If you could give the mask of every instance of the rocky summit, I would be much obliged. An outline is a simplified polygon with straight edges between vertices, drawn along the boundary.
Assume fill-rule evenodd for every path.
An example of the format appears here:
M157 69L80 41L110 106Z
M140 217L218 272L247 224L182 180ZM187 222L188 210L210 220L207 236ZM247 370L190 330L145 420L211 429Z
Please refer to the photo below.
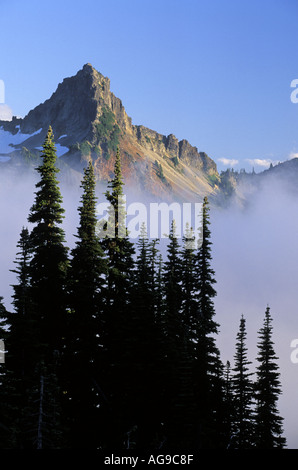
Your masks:
M205 153L199 151L186 140L179 141L173 134L166 136L140 125L133 125L132 120L127 114L121 100L110 91L110 80L93 68L91 64L86 64L75 76L64 79L50 98L30 111L24 118L14 118L10 121L0 121L0 155L5 165L33 163L39 156L49 124L53 129L59 162L63 170L80 174L90 157L94 163L96 174L99 181L106 182L113 176L114 160L117 146L120 150L124 182L135 191L167 200L191 201L200 199L206 195L212 198L217 193L217 186L220 180L215 162Z

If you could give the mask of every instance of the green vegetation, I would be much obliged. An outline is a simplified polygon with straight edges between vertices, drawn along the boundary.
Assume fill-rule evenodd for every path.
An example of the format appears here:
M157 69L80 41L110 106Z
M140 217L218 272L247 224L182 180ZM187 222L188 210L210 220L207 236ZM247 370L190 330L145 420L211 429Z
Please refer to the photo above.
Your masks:
M80 149L83 156L88 156L90 153L92 149L92 146L89 141L85 141L80 144Z
M78 143L72 146L71 150L77 151L76 150L80 151L82 156L87 156L93 153L95 153L97 157L103 155L106 160L110 159L111 152L116 153L117 149L119 145L119 139L121 135L121 131L119 127L115 121L115 116L113 112L105 106L102 113L99 119L95 126L95 133L96 141L92 143L86 140L81 143Z
M102 114L96 126L96 134L97 142L101 147L105 153L107 158L109 158L109 151L116 152L119 145L119 140L121 133L119 126L115 122L115 115L111 110L104 106Z
M106 269L103 250L99 239L96 234L96 227L97 221L96 210L97 200L95 194L95 179L93 166L91 161L85 169L81 187L83 192L79 209L80 219L77 236L76 245L72 251L72 258L68 276L69 306L73 316L68 334L68 350L65 359L67 366L71 368L73 372L68 383L68 409L69 419L73 422L72 443L73 447L80 446L86 447L97 443L92 444L94 437L93 429L96 425L96 421L100 419L96 396L94 389L93 380L98 380L97 373L93 370L92 363L97 356L100 349L100 341L96 333L101 320L103 308L103 298L102 294ZM80 433L83 428L85 433Z
M233 426L232 433L234 437L233 442L234 447L243 449L251 447L251 436L253 432L253 419L252 412L253 390L253 385L251 377L252 374L249 367L251 364L247 357L246 339L247 335L246 330L246 320L242 314L236 340L236 349L234 359L233 377L231 382L233 393L233 403L232 420Z
M272 324L273 320L271 315L269 306L267 306L263 322L263 326L259 331L258 354L257 359L258 363L256 384L255 388L257 405L256 414L256 444L258 448L266 449L281 448L285 447L286 441L282 435L283 431L282 425L283 419L279 415L277 407L278 398L281 394L281 386L279 369L275 352L274 344L272 340Z
M100 145L99 147L98 145L94 147L94 151L97 157L101 156L101 150Z
M161 164L156 160L155 161L154 166L157 176L163 181L161 182L165 182L166 180L166 179L163 172L163 168Z
M220 183L220 178L215 174L210 174L212 175L208 175L208 180L210 183L212 187L214 187Z
M173 157L171 160L173 163L176 168L179 164L179 160L177 156Z

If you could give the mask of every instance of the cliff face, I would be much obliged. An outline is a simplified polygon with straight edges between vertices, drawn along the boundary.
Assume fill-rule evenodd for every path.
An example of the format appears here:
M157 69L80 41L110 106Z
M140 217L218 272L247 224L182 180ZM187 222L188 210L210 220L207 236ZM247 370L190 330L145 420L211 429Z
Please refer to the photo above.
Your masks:
M171 159L179 163L180 160L187 165L197 169L208 174L212 174L217 173L216 163L203 152L198 152L197 148L190 145L187 140L183 140L179 141L173 134L166 136L162 135L143 126L133 126L133 131L139 143L145 148L149 149L163 157Z
M113 176L113 166L115 153L118 145L121 153L123 173L127 184L131 185L134 189L147 192L158 197L188 199L192 197L212 194L217 191L214 182L218 177L216 165L212 159L185 140L180 141L172 134L165 136L141 125L133 125L131 118L127 115L121 100L110 91L110 80L94 69L90 64L86 64L75 76L63 80L49 99L32 110L22 119L14 119L10 122L0 121L0 128L15 134L19 132L27 137L25 141L13 146L12 158L25 148L30 153L42 146L49 124L53 129L56 143L63 149L60 159L75 171L81 171L87 160L91 157L94 162L98 178L105 182Z

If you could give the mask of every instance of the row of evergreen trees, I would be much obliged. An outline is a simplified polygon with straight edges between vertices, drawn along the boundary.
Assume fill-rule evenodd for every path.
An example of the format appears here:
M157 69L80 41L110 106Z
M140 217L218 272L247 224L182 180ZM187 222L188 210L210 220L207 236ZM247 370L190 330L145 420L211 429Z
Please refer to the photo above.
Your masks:
M189 227L180 246L175 235L174 221L169 236L166 259L162 258L158 246L159 240L148 240L145 227L136 246L123 231L124 206L120 156L117 150L114 176L106 193L112 209L106 229L112 224L116 236L99 238L97 232L95 179L91 161L84 172L75 247L69 252L61 226L64 212L57 177L56 154L52 131L50 127L43 148L41 165L37 169L40 177L28 220L33 226L31 233L24 227L21 232L14 272L18 281L13 287L13 312L7 312L1 301L2 334L6 347L6 360L2 367L0 394L0 444L2 448L27 449L65 448L78 449L197 450L206 448L266 448L283 447L282 422L276 406L280 390L279 374L272 339L272 321L268 307L260 335L257 380L252 383L246 352L245 321L242 317L236 345L235 367L223 366L215 339L219 327L214 318L215 276L212 266L208 200L204 199L199 247L193 246L194 234Z

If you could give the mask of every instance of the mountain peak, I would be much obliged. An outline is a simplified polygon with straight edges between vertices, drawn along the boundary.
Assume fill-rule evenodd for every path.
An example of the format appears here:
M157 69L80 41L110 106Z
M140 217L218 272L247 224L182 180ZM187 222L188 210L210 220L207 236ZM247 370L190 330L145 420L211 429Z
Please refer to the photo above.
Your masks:
M95 74L99 74L99 72L91 65L93 64L88 63L84 64L84 65L81 70L85 72L86 73Z
M85 76L83 77L89 76L96 80L102 81L102 80L110 82L110 80L106 77L105 77L98 71L89 63L86 63L77 73L74 77L69 77L72 78L78 78L81 76Z
M93 71L95 70L93 66L91 65L93 64L87 63L83 66L83 70L89 70Z
M179 194L188 198L192 195L205 195L214 192L218 175L215 162L204 153L199 151L185 140L180 141L172 134L166 136L140 125L133 125L131 119L127 114L121 100L110 91L110 80L95 69L90 63L86 63L75 75L64 79L50 98L30 111L23 119L16 119L8 123L1 122L2 128L12 134L29 135L26 139L13 144L14 154L25 152L36 154L42 145L49 127L53 129L55 144L64 152L59 154L68 167L81 171L89 158L93 160L98 178L105 181L111 178L113 171L113 162L117 147L120 148L125 178L142 191L147 189L152 194L165 196Z

